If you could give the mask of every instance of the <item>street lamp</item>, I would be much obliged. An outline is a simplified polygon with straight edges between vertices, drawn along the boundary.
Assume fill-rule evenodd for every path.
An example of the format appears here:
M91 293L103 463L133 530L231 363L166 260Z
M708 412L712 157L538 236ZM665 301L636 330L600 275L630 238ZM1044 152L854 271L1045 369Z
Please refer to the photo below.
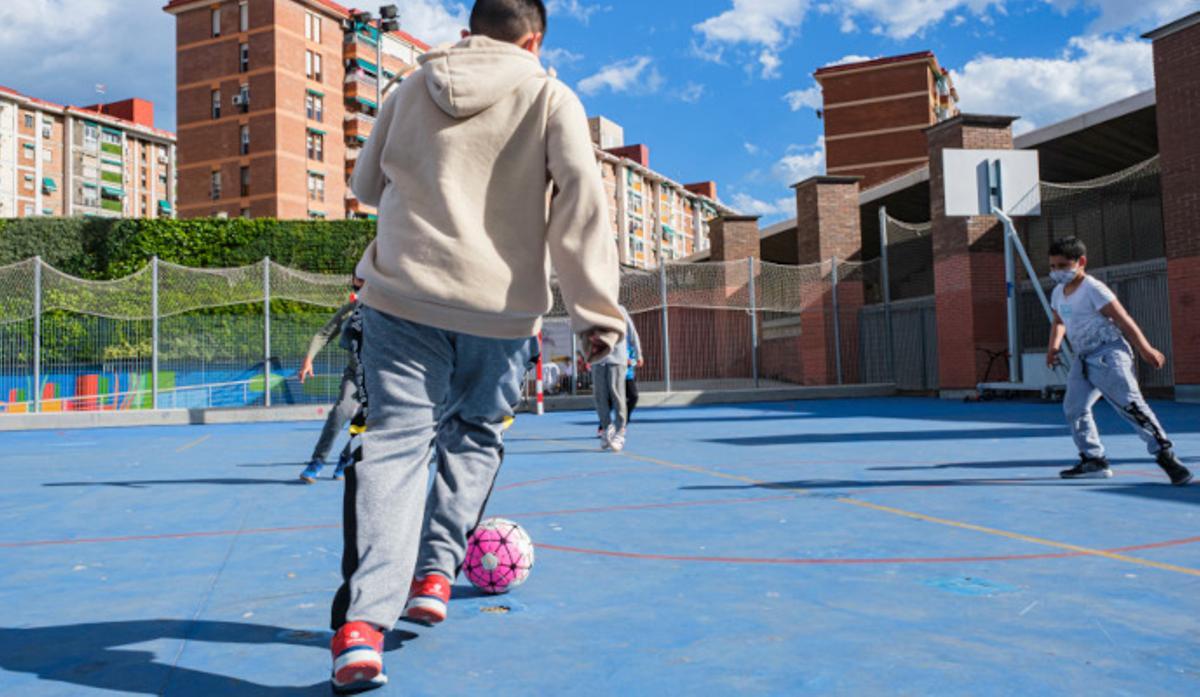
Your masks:
M400 25L398 18L398 8L394 5L386 5L379 8L378 30L376 37L376 65L377 69L376 82L376 110L382 110L384 77L382 45L384 34L398 30ZM368 12L359 12L354 15L355 31L364 26L369 27L372 21L372 15Z

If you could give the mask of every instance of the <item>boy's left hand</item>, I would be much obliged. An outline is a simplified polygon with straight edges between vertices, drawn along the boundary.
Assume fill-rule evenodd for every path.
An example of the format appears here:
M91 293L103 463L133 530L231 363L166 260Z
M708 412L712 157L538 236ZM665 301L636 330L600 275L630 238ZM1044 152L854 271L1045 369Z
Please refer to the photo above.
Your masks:
M1141 356L1144 361L1156 369L1162 369L1166 363L1166 357L1162 352L1152 347L1147 347L1141 351Z

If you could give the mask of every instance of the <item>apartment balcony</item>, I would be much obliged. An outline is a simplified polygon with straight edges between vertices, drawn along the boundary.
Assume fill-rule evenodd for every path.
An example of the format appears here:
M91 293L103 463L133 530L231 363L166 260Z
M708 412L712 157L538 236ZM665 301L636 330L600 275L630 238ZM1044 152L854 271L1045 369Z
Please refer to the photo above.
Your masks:
M377 78L361 70L356 70L348 73L343 90L344 95L346 99L356 99L361 98L369 100L374 103L378 86Z
M369 137L375 122L375 118L366 114L358 113L356 114L348 114L345 121L344 134L348 138Z

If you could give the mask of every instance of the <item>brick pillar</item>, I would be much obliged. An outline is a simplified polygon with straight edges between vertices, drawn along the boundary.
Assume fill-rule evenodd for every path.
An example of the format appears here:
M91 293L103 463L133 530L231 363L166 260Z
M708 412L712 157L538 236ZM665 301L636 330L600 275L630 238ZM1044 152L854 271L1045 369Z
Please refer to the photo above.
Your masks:
M927 129L930 157L930 193L938 341L939 385L943 397L958 398L973 393L984 376L989 360L987 351L1000 352L1007 349L1006 300L1002 224L993 216L950 218L945 215L942 152L945 148L968 149L1013 149L1011 126L1016 117L963 114ZM1008 380L1007 361L999 357L993 364L989 381Z
M702 345L704 333L695 334L688 351L694 356L701 356L708 365L704 375L716 378L749 378L752 373L752 346L750 320L744 309L748 302L749 257L760 258L760 235L757 216L740 216L724 215L710 222L710 261L726 263L721 273L713 275L713 283L723 284L728 310L697 310L692 313L711 319L712 327L710 349Z
M840 262L861 260L861 226L859 204L859 176L816 176L796 184L798 264L803 265L826 264L815 268L801 282L801 320L800 357L804 385L833 384L837 382L834 324L837 320L841 331L843 379L846 383L856 382L858 377L858 311L865 301L861 275L838 283L839 318L834 317L830 266L826 262L836 256Z
M1200 75L1196 68L1200 63L1200 11L1145 35L1153 41L1157 107L1157 125L1160 153L1163 218L1168 275L1176 399L1200 402L1200 329L1200 186Z

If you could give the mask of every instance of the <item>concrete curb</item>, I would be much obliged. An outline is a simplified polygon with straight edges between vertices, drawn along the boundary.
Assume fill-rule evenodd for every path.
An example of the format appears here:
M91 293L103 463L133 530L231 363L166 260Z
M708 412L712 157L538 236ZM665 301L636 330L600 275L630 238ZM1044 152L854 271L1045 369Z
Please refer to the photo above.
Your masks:
M261 423L323 420L328 415L329 405L304 405L296 406L214 409L79 412L0 415L0 431L55 430L149 426L169 426ZM638 408L681 407L699 405L879 397L890 397L898 393L892 384L806 387L781 387L754 389L685 391L667 393L642 393ZM546 411L589 411L595 408L591 395L575 397L549 397L545 399Z

